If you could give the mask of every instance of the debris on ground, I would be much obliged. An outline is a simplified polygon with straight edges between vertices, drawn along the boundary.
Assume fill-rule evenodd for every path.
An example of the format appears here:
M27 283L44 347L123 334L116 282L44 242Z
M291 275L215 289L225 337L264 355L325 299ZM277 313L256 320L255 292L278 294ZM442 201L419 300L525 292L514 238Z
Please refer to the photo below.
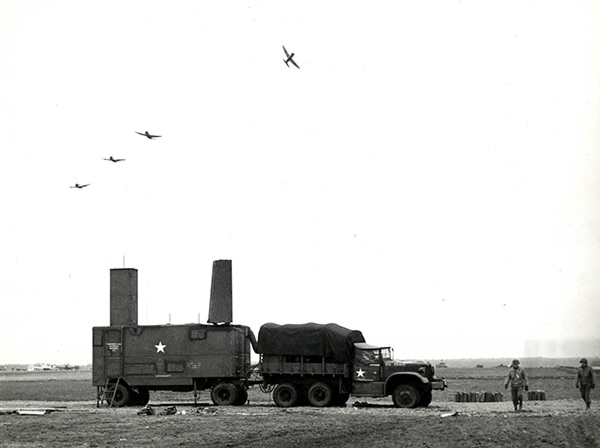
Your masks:
M374 408L385 408L394 407L391 405L376 403L369 403L364 401L362 402L357 401L351 406L354 408L367 408L365 407Z
M136 413L139 415L173 415L177 414L177 408L174 406L169 406L162 410L158 411L149 405L146 405L146 406Z
M174 406L168 406L168 407L158 413L158 415L173 415L177 414L177 408Z
M187 412L194 413L205 414L203 413L212 414L219 412L219 410L215 407L195 407L191 409Z
M45 415L49 412L46 410L19 410L18 409L17 414L22 415Z
M141 410L136 413L139 415L155 415L156 413L154 409L149 405L145 405Z
M15 412L19 415L45 415L55 411L57 409L19 409Z

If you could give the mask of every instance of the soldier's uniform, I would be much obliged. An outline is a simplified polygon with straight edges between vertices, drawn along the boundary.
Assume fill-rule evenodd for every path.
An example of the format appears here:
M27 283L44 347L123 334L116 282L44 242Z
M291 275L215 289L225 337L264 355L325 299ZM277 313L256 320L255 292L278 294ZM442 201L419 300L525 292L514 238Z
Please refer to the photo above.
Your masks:
M525 371L519 367L519 362L516 358L512 363L512 365L505 380L504 388L507 388L510 383L511 387L511 397L515 411L523 409L523 389L528 390L528 384Z
M591 389L595 388L595 383L594 378L593 371L592 367L588 366L587 359L583 358L580 360L581 366L578 370L576 384L576 386L580 391L582 399L585 401L587 410L591 408L591 400L590 393Z

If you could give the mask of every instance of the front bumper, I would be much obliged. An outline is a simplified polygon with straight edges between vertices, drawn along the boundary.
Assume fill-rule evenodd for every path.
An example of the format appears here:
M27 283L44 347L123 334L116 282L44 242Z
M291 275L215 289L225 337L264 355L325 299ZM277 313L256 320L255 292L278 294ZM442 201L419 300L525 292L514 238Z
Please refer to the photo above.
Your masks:
M434 390L443 390L448 387L447 384L446 380L443 378L441 379L436 379L433 381L431 381L433 391Z

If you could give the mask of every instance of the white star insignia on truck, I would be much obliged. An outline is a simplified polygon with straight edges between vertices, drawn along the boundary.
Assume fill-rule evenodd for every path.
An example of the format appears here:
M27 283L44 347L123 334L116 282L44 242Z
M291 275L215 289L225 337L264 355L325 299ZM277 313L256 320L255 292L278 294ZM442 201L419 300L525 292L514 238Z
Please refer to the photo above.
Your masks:
M359 378L364 378L364 373L366 372L361 369L357 370L359 371L356 371L358 379Z
M164 350L164 349L166 346L167 345L163 345L162 342L159 341L159 344L155 346L157 350L157 353L161 353L159 352L165 353Z

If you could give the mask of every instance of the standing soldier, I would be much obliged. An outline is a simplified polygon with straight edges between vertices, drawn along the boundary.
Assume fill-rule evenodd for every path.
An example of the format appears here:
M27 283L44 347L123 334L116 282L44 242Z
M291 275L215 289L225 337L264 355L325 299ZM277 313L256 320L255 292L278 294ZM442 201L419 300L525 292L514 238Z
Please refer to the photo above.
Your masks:
M591 401L590 394L591 389L595 388L595 383L594 378L593 371L592 367L588 366L588 362L586 358L583 358L580 360L581 366L578 370L576 384L576 386L580 391L582 399L586 402L586 409L590 409L591 405Z
M505 389L507 389L509 384L511 385L511 396L515 411L523 409L523 389L528 392L528 384L525 371L519 367L520 361L516 359L513 360L504 384Z

